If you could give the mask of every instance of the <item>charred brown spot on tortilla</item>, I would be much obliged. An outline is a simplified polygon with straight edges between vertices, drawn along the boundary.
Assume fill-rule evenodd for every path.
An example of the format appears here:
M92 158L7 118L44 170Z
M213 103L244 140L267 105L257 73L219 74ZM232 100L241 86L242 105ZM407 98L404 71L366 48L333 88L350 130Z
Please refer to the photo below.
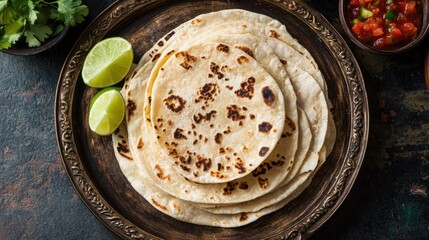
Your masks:
M217 111L213 110L209 112L204 115L200 113L197 114L193 116L193 119L195 123L199 124L203 121L209 121L216 116Z
M196 145L198 143L198 139L196 139L193 141L193 145Z
M188 155L188 157L180 156L179 159L182 164L186 164L189 165L191 163L192 159L192 157Z
M175 34L175 31L170 32L168 35L166 35L164 39L167 41Z
M118 145L117 149L119 153L128 153L130 152L129 148L127 144L118 143Z
M272 125L270 123L266 122L261 122L263 123L259 124L259 131L265 133L271 132L269 131L272 129Z
M193 64L197 61L197 57L193 56L186 52L179 52L176 54L176 58L178 58L182 60L183 62L179 65L182 67L187 70L190 70L188 69L192 68L192 64Z
M158 42L158 46L162 47L163 45L164 47L164 42L162 40Z
M181 210L178 204L177 203L173 203L173 206L177 212L180 212Z
M229 126L227 126L227 129L222 132L225 134L230 134L231 132L231 127ZM228 147L227 148L228 150Z
M245 63L249 63L250 60L246 57L244 56L239 56L237 59L237 61L240 65Z
M117 150L120 155L128 160L132 161L133 159L132 157L128 156L127 152L128 153L130 152L129 148L127 144L118 143Z
M241 88L235 91L235 94L239 97L243 98L247 98L252 99L254 92L254 88L255 80L252 76L245 81L240 84Z
M229 195L235 190L238 185L238 183L236 182L228 182L224 188L223 189L222 195Z
M260 178L259 176L258 181L258 183L260 187L260 188L265 189L267 189L269 187L269 183L268 178Z
M211 62L210 67L210 71L215 75L217 75L218 79L222 79L224 76L224 74L220 72L220 66L213 62Z
M273 91L267 86L262 89L262 94L264 101L264 103L268 106L270 106L274 103L275 99L275 95Z
M137 148L139 149L143 148L144 144L143 139L140 137L138 141Z
M199 172L193 172L193 174L196 178L197 177L199 176Z
M249 114L250 119L253 120L257 117L253 114Z
M194 101L197 103L203 100L208 101L214 101L215 98L219 92L219 87L217 84L213 83L206 83L205 85L198 90L198 98Z
M169 97L163 100L168 109L172 111L177 113L182 111L185 108L186 102L182 97L174 95L170 95Z
M269 150L269 148L267 147L262 147L259 152L259 156L264 157Z
M247 190L249 187L249 185L245 182L241 182L239 186L239 189L243 190Z
M245 119L245 115L241 115L240 112L242 109L236 105L229 105L231 106L227 106L228 113L227 114L227 118L232 119L234 121L239 121Z
M219 154L220 153L222 154L226 152L224 148L220 148L219 150Z
M220 171L224 170L224 167L222 163L218 163L217 166L218 171Z
M256 168L252 173L253 177L257 177L266 173L273 168L272 167L268 162L264 162Z
M229 46L223 44L219 44L216 48L217 50L222 52L229 53L230 48L229 47Z
M290 133L286 132L287 133L282 133L281 138L284 138L292 136L294 134Z
M168 212L168 211L167 207L164 206L155 200L156 199L151 198L152 203L159 208L160 208L166 212Z
M221 71L225 72L229 72L231 69L226 65L225 65L221 67Z
M177 139L187 139L187 137L183 134L184 130L179 128L177 128L174 133L174 138Z
M278 39L279 39L280 35L279 33L274 30L270 30L270 37L272 37Z
M241 222L246 221L248 218L247 214L245 213L241 213L239 220Z
M243 126L243 122L241 121L239 121L239 126Z
M155 168L157 171L156 176L161 179L164 180L166 179L170 181L171 179L170 180L170 175L165 176L162 168L157 164L156 166L155 164Z
M215 76L213 74L209 73L208 76L208 78L213 78Z
M183 170L187 172L190 172L190 168L184 165L180 165L180 166L182 169Z
M152 62L154 62L158 60L160 58L161 54L157 53L159 54L157 54L152 58Z
M175 51L176 50L171 50L171 51L167 53L167 57L168 56L172 55Z
M169 148L169 155L172 156L177 156L178 154L176 149L174 148Z
M198 154L197 159L195 162L195 166L198 168L203 168L203 171L208 171L210 169L211 165L211 159L209 158L204 157L200 155L199 156Z
M236 48L241 50L245 52L247 54L253 58L255 58L254 55L253 51L249 48L244 46L236 46Z
M233 87L229 85L226 86L227 89L232 91L233 89Z
M238 173L241 174L245 173L246 171L246 169L243 162L240 158L237 158L234 165L235 168L238 169Z
M283 59L280 59L280 61L283 65L287 66L287 62L288 64L287 60Z
M214 139L215 143L220 144L221 144L222 136L223 136L222 133L216 133L216 136L215 134Z
M203 20L199 18L195 18L197 19L192 20L191 24L195 25L196 24L202 22Z
M293 120L286 116L286 124L290 127L291 131L295 131L296 130L296 126Z
M275 166L283 166L285 163L285 161L279 160L277 161L271 161L272 165ZM291 163L292 165L292 160Z
M133 101L129 99L128 98L127 105L128 117L132 116L137 107L134 101Z
M218 171L211 171L210 174L211 176L219 179L223 179L227 178L227 175L223 174Z

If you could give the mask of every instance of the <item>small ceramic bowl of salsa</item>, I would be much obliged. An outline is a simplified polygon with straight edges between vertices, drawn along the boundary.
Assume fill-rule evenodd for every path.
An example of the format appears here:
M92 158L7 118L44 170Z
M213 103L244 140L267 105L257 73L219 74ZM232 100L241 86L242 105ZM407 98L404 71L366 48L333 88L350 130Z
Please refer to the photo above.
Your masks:
M361 48L376 53L391 54L404 52L411 49L419 44L425 37L429 30L429 0L339 0L340 21L346 33L353 42Z

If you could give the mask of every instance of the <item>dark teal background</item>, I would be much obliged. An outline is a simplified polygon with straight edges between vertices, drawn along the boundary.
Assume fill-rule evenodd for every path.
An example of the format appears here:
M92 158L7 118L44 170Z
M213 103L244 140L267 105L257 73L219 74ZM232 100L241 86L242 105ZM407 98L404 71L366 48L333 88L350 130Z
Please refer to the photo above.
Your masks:
M425 42L413 51L397 56L379 56L357 49L349 42L363 72L368 93L371 118L368 149L362 168L354 186L343 204L333 216L316 234L312 239L429 239L429 199L427 193L429 182L429 95L424 84L424 52L429 46L428 37ZM90 7L90 14L84 23L72 29L63 42L52 50L33 56L21 57L0 53L0 239L117 239L116 235L95 218L75 193L67 177L56 146L54 123L54 100L57 81L62 65L77 38L100 11L114 1L102 0L82 1ZM307 2L322 13L345 37L338 20L337 1L312 0Z

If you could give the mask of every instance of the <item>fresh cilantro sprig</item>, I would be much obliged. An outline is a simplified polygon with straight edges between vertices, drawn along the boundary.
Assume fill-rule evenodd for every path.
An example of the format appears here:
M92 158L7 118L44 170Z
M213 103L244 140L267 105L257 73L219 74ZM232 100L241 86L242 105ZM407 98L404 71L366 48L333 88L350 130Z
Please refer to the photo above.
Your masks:
M25 41L29 47L36 47L41 45L48 38L57 34L63 30L65 26L74 26L82 22L88 14L88 7L82 4L82 0L0 0L0 50L9 48L19 41Z

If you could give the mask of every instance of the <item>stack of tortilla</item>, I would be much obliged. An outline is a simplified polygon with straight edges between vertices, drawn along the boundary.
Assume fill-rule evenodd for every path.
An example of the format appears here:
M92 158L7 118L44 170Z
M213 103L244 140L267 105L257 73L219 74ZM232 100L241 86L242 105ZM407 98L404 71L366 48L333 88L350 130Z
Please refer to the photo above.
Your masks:
M132 76L125 82L122 93L127 105L126 121L113 136L114 149L122 171L133 187L156 209L176 219L195 224L224 227L236 227L244 225L281 208L301 193L310 183L312 178L333 148L336 133L324 79L310 53L291 36L280 22L264 15L237 9L232 9L201 15L177 27L157 42L142 58Z

